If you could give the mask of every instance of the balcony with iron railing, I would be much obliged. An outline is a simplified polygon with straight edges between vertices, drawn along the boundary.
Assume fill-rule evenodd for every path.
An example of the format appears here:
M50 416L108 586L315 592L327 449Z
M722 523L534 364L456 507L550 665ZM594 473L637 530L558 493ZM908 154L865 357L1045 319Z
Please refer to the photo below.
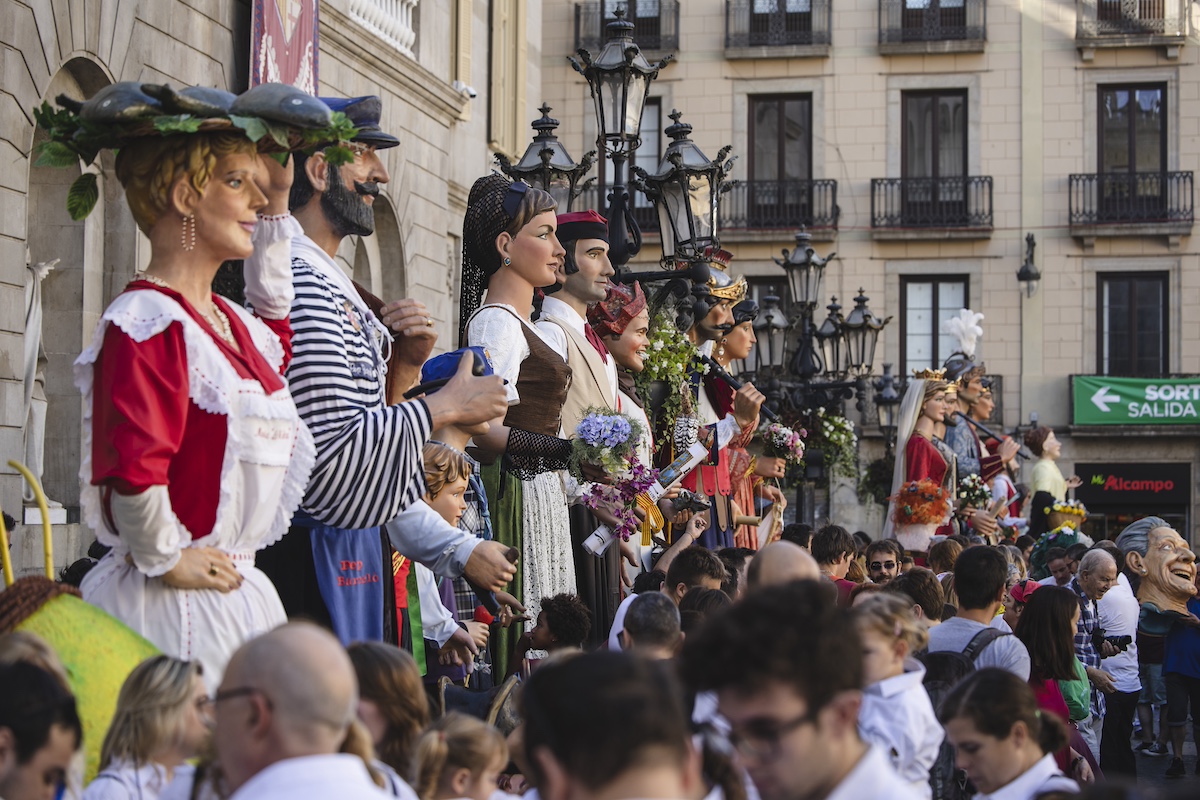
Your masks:
M608 39L607 24L613 20L613 11L619 7L625 10L625 19L633 24L632 39L643 51L664 53L676 51L679 46L679 0L631 0L627 3L607 1L580 2L575 5L575 49L587 49L595 56Z
M893 178L871 179L871 219L874 239L967 239L990 238L993 228L992 198L993 182L991 176L951 176L934 178Z
M1077 0L1076 45L1085 60L1091 60L1097 48L1163 47L1168 58L1177 58L1181 47L1185 44L1188 30L1187 10L1190 4L1187 0Z
M879 51L884 54L983 52L986 44L986 0L879 0Z
M725 56L730 59L759 58L783 58L813 56L827 56L830 50L831 34L830 0L726 0L725 43Z
M1123 236L1165 236L1172 240L1191 233L1194 219L1194 191L1193 172L1180 172L1071 174L1069 178L1069 223L1071 234L1083 238Z
M719 234L723 240L741 241L762 238L756 234L768 233L774 239L777 231L807 227L816 241L830 241L836 232L840 210L837 205L837 180L784 180L780 181L740 181L733 183L729 190L721 195L719 203ZM654 234L659 233L659 220L656 209L644 197L635 196L632 214L642 232ZM601 190L593 186L583 191L572 205L573 210L602 209L607 205Z

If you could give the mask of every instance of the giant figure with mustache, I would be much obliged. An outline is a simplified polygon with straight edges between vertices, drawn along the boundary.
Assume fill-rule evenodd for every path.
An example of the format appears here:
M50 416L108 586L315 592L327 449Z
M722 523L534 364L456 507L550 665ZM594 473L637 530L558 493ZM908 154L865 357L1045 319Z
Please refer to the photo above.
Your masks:
M498 590L514 575L504 547L452 528L420 499L425 490L420 452L433 430L453 424L474 425L501 415L507 406L501 378L472 376L472 363L466 359L450 382L434 395L401 403L403 393L413 386L436 340L434 322L423 303L414 299L384 303L353 283L333 258L345 236L370 236L376 227L372 205L390 176L378 152L400 143L380 128L381 104L377 96L324 100L328 106L347 115L359 131L350 144L354 161L338 166L327 162L324 151L297 159L289 205L304 234L291 240L291 263L295 297L291 311L293 356L286 376L301 414L317 446L316 464L288 536L259 555L259 565L275 583L289 616L309 618L331 627L342 641L395 639L396 624L386 614L394 597L391 547L447 578L464 575L478 587Z

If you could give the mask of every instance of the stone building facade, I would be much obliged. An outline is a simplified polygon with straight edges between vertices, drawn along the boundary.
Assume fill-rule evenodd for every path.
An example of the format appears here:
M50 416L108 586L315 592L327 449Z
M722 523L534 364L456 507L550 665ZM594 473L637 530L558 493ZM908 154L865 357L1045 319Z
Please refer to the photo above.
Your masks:
M244 90L249 80L250 4L247 0L42 0L33 4L4 0L0 7L0 240L0 454L21 461L24 448L24 354L26 265L60 259L43 283L46 417L44 484L48 496L63 504L69 524L78 521L81 401L72 379L72 362L90 339L101 311L148 256L145 239L138 233L113 174L111 153L99 159L101 202L86 222L72 222L65 210L65 193L75 174L32 166L29 154L38 137L30 109L63 93L82 98L115 81L132 80ZM462 216L471 182L490 168L493 151L523 148L524 127L540 93L541 0L323 0L320 4L319 92L334 96L381 95L385 129L398 135L403 144L383 154L391 179L376 204L377 232L371 238L349 240L340 255L353 276L383 298L418 297L430 307L445 346L454 346ZM13 549L20 569L37 569L41 562L40 529L22 526L15 531ZM92 538L76 524L55 525L56 562L68 563ZM21 478L12 468L0 463L0 507L21 518Z
M836 295L847 311L862 286L876 314L895 317L879 341L874 374L885 361L902 373L950 354L937 332L939 319L965 305L986 315L979 356L1002 381L1002 424L1009 430L1036 415L1065 441L1062 468L1119 464L1132 476L1168 465L1185 490L1162 502L1193 542L1200 523L1200 425L1075 425L1070 375L1137 374L1153 379L1200 374L1200 265L1192 230L1193 174L1200 156L1200 55L1186 2L954 0L629 0L636 38L651 58L671 51L677 58L654 83L639 163L650 168L666 144L661 131L672 108L694 127L692 138L711 157L726 143L740 159L733 176L742 182L723 200L721 241L759 294L786 292L782 270L772 262L804 221L821 254L838 253L826 271L824 295ZM596 53L602 23L615 1L546 3L542 71L544 96L562 122L558 135L576 157L594 146L595 120L586 86L565 60L581 43ZM836 481L828 513L846 527L879 531L881 507L859 504L852 480ZM1123 521L1123 510L1144 513L1157 507L1153 495L1128 502L1098 495L1110 535ZM1035 236L1040 285L1031 297L1017 283L1029 233ZM883 452L878 426L862 423L861 466ZM657 238L650 235L639 261L658 258Z

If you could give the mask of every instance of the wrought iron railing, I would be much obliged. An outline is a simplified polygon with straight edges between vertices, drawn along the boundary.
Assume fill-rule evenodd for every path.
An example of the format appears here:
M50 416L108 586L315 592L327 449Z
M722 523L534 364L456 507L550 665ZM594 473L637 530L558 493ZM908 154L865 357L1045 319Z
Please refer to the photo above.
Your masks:
M798 45L829 44L831 40L830 13L830 0L726 0L726 48L771 47Z
M1074 225L1193 223L1194 196L1193 173L1189 172L1075 174L1069 175L1069 224Z
M986 0L879 0L879 44L891 44L956 40L986 42Z
M871 208L872 227L885 229L908 228L942 228L991 229L993 224L992 204L993 184L991 176L953 176L934 178L894 178L872 179Z
M1185 36L1187 31L1186 9L1188 5L1184 0L1078 0L1076 38L1081 39L1134 36Z
M809 228L836 229L839 211L837 204L837 182L833 180L783 180L779 181L751 181L739 182L720 198L720 223L724 229L792 229L802 226Z
M613 20L613 11L619 7L626 10L625 18L635 26L631 36L641 49L649 51L673 51L679 48L679 0L628 0L621 2L603 0L577 3L575 7L575 47L589 50L594 56L607 40L607 24Z

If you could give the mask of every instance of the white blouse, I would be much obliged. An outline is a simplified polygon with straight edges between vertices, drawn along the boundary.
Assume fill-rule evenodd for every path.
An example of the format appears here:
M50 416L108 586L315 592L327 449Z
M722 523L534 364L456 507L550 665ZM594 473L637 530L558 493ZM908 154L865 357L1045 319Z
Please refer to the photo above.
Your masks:
M908 659L903 674L875 683L865 689L859 716L859 730L863 740L878 746L909 786L922 797L931 798L930 770L937 758L944 734L922 682L925 675L925 668L913 659Z

